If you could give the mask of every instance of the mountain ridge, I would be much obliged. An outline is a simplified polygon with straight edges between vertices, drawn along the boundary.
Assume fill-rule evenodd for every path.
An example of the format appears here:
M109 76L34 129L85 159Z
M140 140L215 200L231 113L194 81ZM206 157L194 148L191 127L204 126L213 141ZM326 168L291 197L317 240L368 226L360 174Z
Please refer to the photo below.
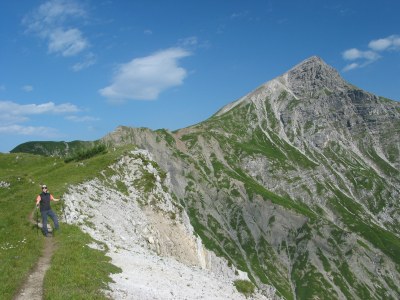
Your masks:
M398 219L399 173L396 167L399 162L399 103L385 100L345 82L336 71L317 58L310 58L279 77L270 81L222 109L208 120L172 133L121 128L103 139L107 143L133 143L150 150L161 165L170 172L175 192L188 210L192 210L191 221L209 227L208 231L200 226L197 231L204 240L212 240L214 251L231 259L250 274L259 287L265 282L272 283L284 298L299 297L304 294L328 298L365 298L381 297L368 273L374 263L368 249L373 249L385 257L382 267L398 281L399 275L395 268L399 251L399 224ZM224 247L233 248L248 258L242 262L225 251ZM395 299L398 293L384 277L377 277ZM322 292L308 280L307 275L324 287ZM361 262L357 265L345 253L354 248L353 258ZM236 234L219 236L217 227ZM342 258L338 268L332 253ZM257 266L252 263L253 251L257 252ZM298 286L306 283L312 286L299 290ZM282 256L281 247L286 247L287 253ZM265 262L274 257L275 264ZM195 190L188 190L188 186L194 186ZM286 229L278 229L274 223ZM275 249L267 254L266 249ZM376 133L384 134L377 138ZM252 249L247 245L251 241Z
M311 57L220 110L210 118L198 124L174 131L139 128L120 127L99 140L110 148L120 145L133 144L150 152L159 166L169 174L172 192L187 213L195 231L209 250L226 259L240 270L249 274L249 278L261 289L273 285L281 297L287 299L309 299L314 297L328 299L395 299L399 297L400 273L400 225L399 221L400 173L400 104L358 89L341 78L338 72L317 57Z

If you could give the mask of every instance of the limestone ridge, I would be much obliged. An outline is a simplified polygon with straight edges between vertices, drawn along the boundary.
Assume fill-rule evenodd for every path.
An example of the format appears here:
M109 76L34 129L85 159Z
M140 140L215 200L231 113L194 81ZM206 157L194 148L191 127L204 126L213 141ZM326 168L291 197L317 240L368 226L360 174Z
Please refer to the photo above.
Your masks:
M273 284L281 297L288 299L309 299L315 297L327 299L340 299L399 298L400 273L398 269L400 253L399 229L400 167L400 107L399 103L373 95L349 84L332 68L316 57L311 57L280 76L264 84L249 94L226 106L209 119L201 123L172 133L165 130L155 131L122 127L103 138L109 144L132 143L150 151L160 166L170 174L172 190L185 208L196 231L210 250L226 258L242 271L246 271L261 289Z

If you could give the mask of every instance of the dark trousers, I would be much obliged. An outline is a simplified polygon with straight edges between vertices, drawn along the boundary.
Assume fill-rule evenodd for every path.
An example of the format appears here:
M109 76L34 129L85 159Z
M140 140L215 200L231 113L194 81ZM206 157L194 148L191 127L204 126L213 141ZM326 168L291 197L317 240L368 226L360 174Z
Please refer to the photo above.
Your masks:
M41 211L42 221L43 228L42 228L44 235L46 235L48 234L47 221L48 215L53 221L55 229L59 229L59 226L58 219L55 213L50 209L51 210L47 210Z

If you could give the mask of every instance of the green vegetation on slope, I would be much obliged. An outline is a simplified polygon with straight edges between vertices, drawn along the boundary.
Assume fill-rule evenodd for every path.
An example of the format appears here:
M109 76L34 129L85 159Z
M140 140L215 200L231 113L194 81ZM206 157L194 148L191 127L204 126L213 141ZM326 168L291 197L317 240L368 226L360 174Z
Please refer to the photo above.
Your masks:
M37 261L43 248L44 238L28 220L29 215L34 211L36 195L40 193L40 183L48 184L51 193L57 198L63 195L67 188L94 177L124 152L133 147L127 147L105 154L96 156L79 163L65 163L62 159L28 154L0 154L0 204L2 208L0 212L0 283L0 295L5 299L11 299L22 284L26 277ZM49 273L51 276L47 279L45 287L46 299L100 299L101 291L110 280L109 273L118 271L110 262L103 252L83 246L89 243L90 238L75 227L61 223L61 232L53 239L58 245ZM61 209L62 203L58 202L52 205L61 220L62 213ZM74 271L74 276L65 277L70 271ZM71 291L67 296L66 291Z
M359 234L367 240L377 248L382 250L387 255L398 265L400 265L400 240L394 234L379 227L375 224L367 220L363 220L364 213L362 213L362 209L360 205L356 203L344 195L340 191L336 191L336 197L330 200L330 204L332 207L338 214L343 222L347 225L350 230Z
M58 248L52 259L52 266L46 274L44 282L45 299L57 300L72 299L109 299L104 294L103 290L107 290L107 284L110 280L109 274L121 272L121 270L110 263L111 259L102 251L93 249L88 246L93 240L86 234L84 234L75 226L70 226L63 224L62 232L56 236Z
M73 161L80 161L88 159L97 155L104 154L107 152L107 147L103 144L99 144L89 148L87 148L81 149L77 151L65 158L65 162L67 163Z
M72 155L76 152L92 147L96 142L80 141L65 142L43 141L36 141L34 142L27 142L19 145L10 151L12 153L26 153L42 155L47 156L54 156L63 157L67 155Z

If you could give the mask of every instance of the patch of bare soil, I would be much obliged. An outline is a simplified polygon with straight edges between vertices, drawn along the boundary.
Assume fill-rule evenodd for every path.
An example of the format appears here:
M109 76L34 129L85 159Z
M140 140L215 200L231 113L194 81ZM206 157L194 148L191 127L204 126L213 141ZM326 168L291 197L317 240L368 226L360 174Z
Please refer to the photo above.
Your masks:
M14 300L39 300L43 299L43 285L45 273L49 269L52 256L54 252L56 247L55 242L52 237L47 237L49 238L45 238L44 248L42 254L37 263L27 278ZM33 218L34 212L29 217L30 222L37 225Z

